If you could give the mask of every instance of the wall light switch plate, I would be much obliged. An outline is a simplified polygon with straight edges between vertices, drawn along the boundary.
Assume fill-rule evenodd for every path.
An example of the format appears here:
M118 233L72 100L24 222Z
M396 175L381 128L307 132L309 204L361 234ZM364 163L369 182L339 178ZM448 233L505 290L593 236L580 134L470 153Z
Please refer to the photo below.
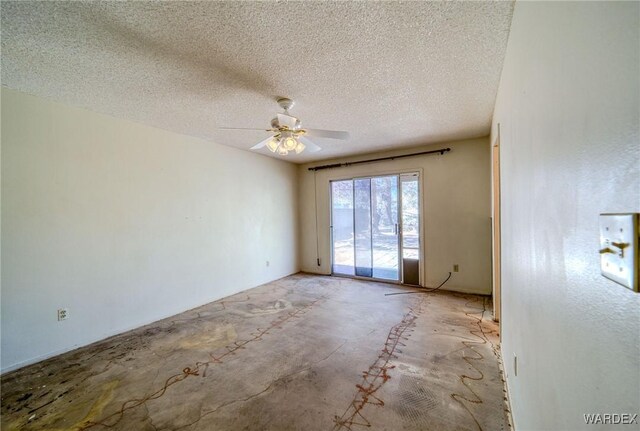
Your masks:
M601 274L605 277L634 291L638 292L638 276L639 256L638 252L639 234L639 213L629 213L627 214L600 214L600 248Z

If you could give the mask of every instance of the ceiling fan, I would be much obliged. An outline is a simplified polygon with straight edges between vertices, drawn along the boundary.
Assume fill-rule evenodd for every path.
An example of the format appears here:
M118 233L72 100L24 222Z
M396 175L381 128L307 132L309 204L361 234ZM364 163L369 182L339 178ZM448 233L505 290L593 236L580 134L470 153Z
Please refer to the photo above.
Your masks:
M273 133L273 135L250 148L252 150L258 150L266 146L272 152L285 156L292 151L299 154L306 149L310 152L315 152L322 149L305 136L344 140L349 139L349 132L302 128L301 123L299 119L290 115L289 110L294 106L294 101L287 98L279 98L277 101L278 105L284 110L284 113L279 113L271 121L271 128L265 129L241 128L220 128L224 130L248 130L265 131Z

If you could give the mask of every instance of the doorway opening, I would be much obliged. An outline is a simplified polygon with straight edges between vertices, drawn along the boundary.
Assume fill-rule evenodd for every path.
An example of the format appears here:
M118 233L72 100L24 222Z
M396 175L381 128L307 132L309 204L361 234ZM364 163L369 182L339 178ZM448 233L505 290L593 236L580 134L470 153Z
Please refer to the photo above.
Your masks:
M420 198L419 175L409 174L363 177L331 181L331 220L332 274L345 276L360 277L419 285L420 281L420 258L421 254L420 227Z
M498 135L492 147L492 174L493 200L492 207L493 211L492 216L492 235L493 257L493 308L494 320L500 322L501 318L501 201L500 170L500 127L498 124Z

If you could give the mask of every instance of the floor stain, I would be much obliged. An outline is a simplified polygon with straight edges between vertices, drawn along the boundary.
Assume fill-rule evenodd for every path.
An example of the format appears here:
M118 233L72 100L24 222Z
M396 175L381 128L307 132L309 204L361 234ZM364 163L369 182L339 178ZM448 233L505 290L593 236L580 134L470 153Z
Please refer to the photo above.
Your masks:
M212 329L207 330L203 332L199 332L180 338L178 342L178 347L186 349L199 349L214 350L220 347L223 347L237 340L238 336L233 325L227 323L226 325L218 326Z
M102 392L98 399L93 404L86 415L82 420L70 427L72 429L76 429L84 427L84 426L97 418L101 415L105 408L114 397L114 390L119 386L119 381L112 381L102 386Z
M113 399L115 390L120 382L116 380L103 384L99 390L100 394L96 400L92 402L76 403L65 407L59 410L53 410L44 415L40 415L34 412L28 416L17 420L7 425L7 430L41 429L42 430L54 431L77 430L82 428L87 423L102 414L103 410Z

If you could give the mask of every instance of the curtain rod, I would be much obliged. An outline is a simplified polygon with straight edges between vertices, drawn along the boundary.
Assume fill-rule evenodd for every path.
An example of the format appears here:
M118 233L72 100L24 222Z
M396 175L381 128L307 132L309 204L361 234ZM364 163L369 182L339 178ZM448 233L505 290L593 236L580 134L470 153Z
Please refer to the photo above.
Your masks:
M308 168L308 170L313 171L343 167L348 167L348 166L366 163L370 163L388 160L392 160L401 158L432 154L436 154L445 155L443 154L452 150L449 148L443 148L443 149L414 153L380 158L357 161L317 166Z

